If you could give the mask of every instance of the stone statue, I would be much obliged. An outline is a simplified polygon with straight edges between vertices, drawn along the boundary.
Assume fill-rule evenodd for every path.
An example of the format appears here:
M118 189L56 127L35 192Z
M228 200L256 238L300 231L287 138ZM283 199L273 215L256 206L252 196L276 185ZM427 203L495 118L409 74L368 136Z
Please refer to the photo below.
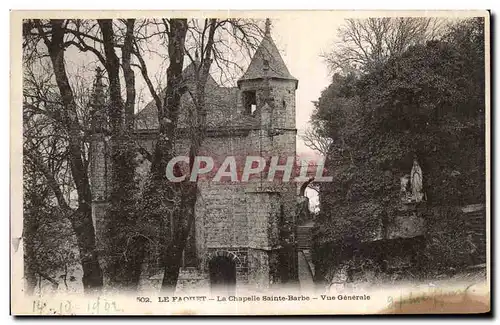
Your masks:
M412 200L416 202L420 202L423 201L424 197L423 188L423 177L422 170L416 158L416 156L413 161L413 166L411 172L411 188Z

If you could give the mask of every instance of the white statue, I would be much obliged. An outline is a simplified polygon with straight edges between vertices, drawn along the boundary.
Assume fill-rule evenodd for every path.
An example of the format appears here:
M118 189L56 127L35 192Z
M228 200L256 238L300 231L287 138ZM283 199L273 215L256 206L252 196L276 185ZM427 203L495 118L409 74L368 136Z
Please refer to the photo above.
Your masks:
M413 166L411 172L411 187L412 199L417 202L421 202L424 198L423 187L423 176L421 167L420 167L416 158L414 158L413 162Z

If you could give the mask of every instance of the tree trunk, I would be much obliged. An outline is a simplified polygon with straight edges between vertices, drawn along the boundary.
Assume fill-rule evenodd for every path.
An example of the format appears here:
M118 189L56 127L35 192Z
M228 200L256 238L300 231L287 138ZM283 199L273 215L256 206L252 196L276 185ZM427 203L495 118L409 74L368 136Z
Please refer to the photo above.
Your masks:
M174 294L182 261L182 254L186 246L190 231L193 226L195 218L194 211L197 198L197 184L188 180L178 185L180 186L181 198L180 207L174 216L175 224L174 223L175 228L174 235L169 246L164 253L164 259L165 263L164 276L161 290L162 294L169 295Z
M177 122L179 117L180 101L183 90L182 88L183 78L182 73L184 61L184 46L187 30L187 19L170 19L170 30L167 32L169 41L168 48L170 63L167 69L167 86L165 96L162 107L158 107L159 136L156 142L151 169L152 175L154 179L165 179L165 172L168 161L173 157L173 153L175 137L175 131L177 127Z
M36 267L34 261L36 254L35 246L33 242L33 238L37 231L39 226L35 216L26 212L24 215L23 239L24 251L24 267L25 289L25 293L29 296L33 295L36 284L37 286Z
M162 107L158 108L159 135L156 143L151 170L151 174L152 178L160 183L167 182L165 175L167 163L173 156L175 136L179 114L181 96L183 91L182 87L183 79L182 75L184 59L184 46L187 30L187 19L171 19L168 33L168 48L170 63L167 69L167 87L164 101ZM171 207L171 212L170 220L174 222L167 223L171 229L165 229L167 234L169 233L173 235L166 242L171 244L166 246L163 255L164 271L164 278L162 284L162 291L168 290L173 292L177 280L182 254L181 241L183 236L179 234L177 226L182 219L179 218L179 208L170 203ZM182 198L181 184L175 183L166 183L165 186L171 189L165 192L173 194L169 201L174 202ZM166 199L163 204L168 204Z
M135 83L135 75L133 70L131 67L131 54L133 51L133 44L134 38L133 32L135 21L135 19L127 19L126 24L126 32L124 42L122 49L122 63L126 89L125 116L125 122L127 130L132 131L133 129L135 100L136 96Z
M115 37L113 29L113 23L111 19L99 19L98 23L102 31L105 56L105 67L108 74L111 104L108 108L111 134L110 144L111 154L111 168L110 205L107 211L106 216L108 235L108 253L106 258L109 266L107 270L111 285L116 289L136 290L138 283L144 247L136 246L144 243L136 239L130 240L137 219L135 194L137 189L134 178L135 169L134 158L136 149L130 133L133 129L133 115L135 103L135 79L130 60L131 52L133 48L133 35L134 19L128 19L126 23L126 34L122 50L123 68L127 97L125 105L121 95L120 72L120 62L115 50Z
M190 182L187 176L186 181L180 184L178 193L181 195L181 199L180 209L174 210L173 223L175 237L172 240L165 253L165 268L164 277L162 283L162 294L173 294L178 279L179 271L182 261L182 254L186 246L190 231L194 224L194 212L197 199L197 182ZM190 170L192 170L194 159L198 153L205 136L206 121L205 88L209 73L212 61L211 57L214 43L214 36L216 25L216 19L208 19L204 22L209 25L208 39L206 46L201 52L206 54L202 59L201 66L196 67L196 85L194 102L195 102L197 113L197 119L194 124L194 128L191 130L190 137L191 142L189 155L190 161Z
M96 249L94 228L91 217L91 204L80 204L76 212L69 218L76 235L83 272L83 276L82 280L85 292L97 292L102 288L103 282L101 267L98 262L98 255Z
M69 137L69 149L71 173L76 186L78 197L78 212L71 219L71 223L77 237L82 265L83 271L83 283L85 292L89 292L101 289L103 284L102 278L102 274L98 259L95 242L95 232L92 221L91 210L91 193L89 180L81 148L83 147L79 123L77 117L76 105L73 92L70 86L65 67L64 58L64 50L63 43L64 39L63 20L51 20L52 30L52 41L48 40L47 36L44 36L44 40L48 48L54 71L56 82L60 92L65 109L63 114Z

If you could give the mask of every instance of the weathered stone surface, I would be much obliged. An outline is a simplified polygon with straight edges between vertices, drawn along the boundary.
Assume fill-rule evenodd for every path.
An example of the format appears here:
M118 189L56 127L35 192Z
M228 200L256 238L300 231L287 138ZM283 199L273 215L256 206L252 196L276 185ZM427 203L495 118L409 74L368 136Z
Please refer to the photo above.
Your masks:
M209 279L206 272L193 267L189 267L185 268L180 268L179 276L175 292L176 295L190 294L194 293L202 288L208 287L209 283Z

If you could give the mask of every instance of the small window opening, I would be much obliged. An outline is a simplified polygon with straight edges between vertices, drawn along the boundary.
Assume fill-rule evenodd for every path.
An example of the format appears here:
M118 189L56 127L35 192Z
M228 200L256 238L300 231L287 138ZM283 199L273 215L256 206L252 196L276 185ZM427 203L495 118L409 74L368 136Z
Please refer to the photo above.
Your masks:
M244 91L243 94L243 104L244 112L245 114L252 115L255 111L257 106L256 91Z
M269 61L267 60L263 60L263 70L265 71L269 70Z

